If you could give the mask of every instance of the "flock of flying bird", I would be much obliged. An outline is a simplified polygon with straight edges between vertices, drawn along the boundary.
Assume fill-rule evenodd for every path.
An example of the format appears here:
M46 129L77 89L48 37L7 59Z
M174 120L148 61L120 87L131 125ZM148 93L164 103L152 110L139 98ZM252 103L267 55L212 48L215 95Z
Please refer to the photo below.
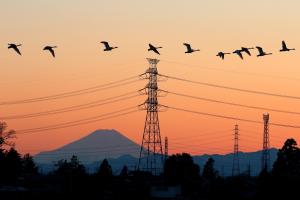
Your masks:
M242 60L243 58L243 53L245 53L251 56L251 54L250 50L255 48L249 48L243 47L240 49L238 49L232 52L232 53L238 55ZM17 48L21 46L21 44L16 44L10 43L12 44L8 44L8 49L13 49L17 54L22 55L20 50L21 49ZM266 53L262 47L258 46L256 46L257 51L258 49L258 53L257 57L261 57L263 56L270 55L273 53ZM201 51L198 49L193 49L190 44L186 43L182 44L186 47L186 51L185 53L189 54L197 51ZM119 47L116 47L110 46L108 42L104 41L100 42L104 45L104 51L110 51ZM288 48L285 42L286 41L282 41L280 52L284 52L288 51L295 50L295 48L291 48L293 49ZM54 49L58 47L56 46L46 46L42 49L50 52L53 57L55 57L55 53ZM153 45L149 43L149 47L148 51L152 51L155 53L160 55L160 52L157 50L163 47L156 47ZM215 56L217 56L224 60L226 54L231 54L231 53L221 52L220 52Z
M234 51L233 54L237 54L242 60L243 58L243 54L242 54L243 52L247 53L250 57L251 56L250 49L254 49L255 48L251 48L241 47L243 48ZM258 46L256 46L257 51L258 49L258 53L257 57L261 57L263 56L270 55L273 53L266 53L262 47ZM285 42L286 41L282 41L281 48L279 51L281 52L285 52L293 50L295 50L295 48L288 48ZM223 60L225 55L225 54L229 54L231 53L226 53L220 52L216 55L222 58Z

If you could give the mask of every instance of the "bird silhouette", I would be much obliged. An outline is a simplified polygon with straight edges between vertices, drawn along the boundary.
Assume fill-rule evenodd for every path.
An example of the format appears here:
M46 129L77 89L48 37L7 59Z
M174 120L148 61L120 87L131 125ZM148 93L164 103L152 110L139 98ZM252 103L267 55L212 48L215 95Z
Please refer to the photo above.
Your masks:
M259 54L256 56L258 57L267 56L265 55L270 55L273 53L267 53L262 49L264 48L258 46L256 47L257 49Z
M183 45L185 45L187 49L188 50L184 53L192 53L196 51L200 51L200 49L192 49L190 44L186 43L183 43Z
M103 41L100 43L104 44L104 51L110 51L117 48L119 47L111 47L107 41Z
M254 48L250 48L242 47L241 50L246 53L250 56L251 56L251 54L249 50L251 49L255 49Z
M8 49L12 48L13 49L20 55L21 55L21 53L19 49L18 48L20 45L21 47L21 44L15 45L17 44L11 44L13 43L9 44L8 45Z
M51 53L53 57L55 57L55 53L53 49L58 47L56 46L46 46L43 48L43 50L47 50Z
M156 49L163 48L161 47L156 47L152 45L149 43L149 47L148 51L152 51L160 55L159 51Z
M245 52L242 50L236 50L232 53L235 54L237 54L242 60L243 58L242 52Z
M220 56L218 57L222 58L223 61L224 59L226 54L231 54L229 53L220 52L215 56Z
M286 41L282 41L282 49L280 49L280 52L291 51L291 50L295 50L295 48L291 49L288 48L285 42Z

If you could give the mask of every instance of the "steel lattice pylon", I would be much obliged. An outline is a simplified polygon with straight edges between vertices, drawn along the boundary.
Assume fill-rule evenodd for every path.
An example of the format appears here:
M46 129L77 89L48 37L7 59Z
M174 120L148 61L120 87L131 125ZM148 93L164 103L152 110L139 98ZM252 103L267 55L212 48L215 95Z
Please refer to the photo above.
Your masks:
M148 171L157 176L162 171L163 157L163 152L162 148L160 130L158 113L159 109L159 106L157 98L159 91L157 81L158 81L157 77L158 73L156 65L160 60L148 58L149 67L145 73L141 75L144 79L148 79L149 81L145 88L141 90L144 94L148 95L148 97L144 104L140 105L147 111L142 141L139 160L138 169L144 171Z
M239 157L239 146L238 142L239 140L238 135L239 137L239 132L238 125L235 125L234 134L234 144L233 159L232 176L236 176L240 174Z
M166 161L169 155L168 152L168 137L165 137L165 149L163 150L165 150L164 154L165 158L165 162Z
M268 114L263 114L264 125L263 136L263 141L262 158L262 163L261 170L265 170L269 171L270 169L270 154L269 149L270 145L269 134L269 114L267 113Z

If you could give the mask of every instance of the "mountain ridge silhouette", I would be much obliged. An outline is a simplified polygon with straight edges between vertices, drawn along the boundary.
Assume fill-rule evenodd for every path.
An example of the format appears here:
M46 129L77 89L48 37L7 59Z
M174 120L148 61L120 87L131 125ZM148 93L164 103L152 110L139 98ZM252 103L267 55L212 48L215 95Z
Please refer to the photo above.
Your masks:
M100 129L88 134L88 135L52 151L48 151L42 152L34 156L34 160L36 161L40 168L45 173L54 169L54 163L62 159L70 159L71 155L76 155L81 163L85 165L89 172L94 172L100 164L103 159L107 158L113 169L114 173L118 173L124 165L127 165L130 170L134 170L137 166L140 149L140 145L134 142L119 132L113 129ZM200 166L200 170L209 157L212 157L215 161L215 166L221 176L230 176L231 174L232 161L233 154L211 154L193 155L193 160ZM258 175L261 169L261 151L256 151L254 152L239 152L240 164L240 169L241 173L247 172L250 163L251 175ZM275 161L277 154L277 149L274 148L270 149L271 159L271 164Z

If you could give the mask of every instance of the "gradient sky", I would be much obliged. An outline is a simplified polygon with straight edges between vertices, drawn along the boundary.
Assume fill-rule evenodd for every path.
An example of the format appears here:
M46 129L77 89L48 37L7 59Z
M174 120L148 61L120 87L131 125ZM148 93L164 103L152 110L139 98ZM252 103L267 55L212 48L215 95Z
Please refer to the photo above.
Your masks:
M14 0L3 0L0 4L0 32L1 102L38 97L85 88L118 80L143 73L148 66L145 57L153 57L161 60L158 66L159 73L195 80L235 87L299 96L300 86L299 69L300 31L300 1L294 0L254 0L250 1L230 0L212 0L208 1L196 0L154 0L150 1L140 0L28 0L24 1ZM169 136L170 153L186 151L193 154L204 153L227 153L232 151L233 128L237 122L240 127L240 150L245 151L252 151L260 149L262 145L262 124L250 124L169 110L160 113L161 137ZM115 129L140 144L144 124L145 112L141 111L130 115L75 127L22 135L18 135L16 146L22 153L29 152L34 154L41 151L54 149L84 136L97 129ZM239 103L300 112L300 101L231 91L170 80L159 83L162 89L198 96ZM18 114L24 114L75 105L109 97L140 89L145 85L147 81L141 81L134 84L90 94L51 101L27 104L1 106L0 117ZM140 104L146 98L142 96L126 101L90 109L29 119L6 120L10 128L17 130L44 126L81 119ZM262 120L263 110L248 109L194 100L169 94L159 99L162 104L180 107L198 111L240 117L255 120ZM246 57L242 62L237 56L229 55L224 62L215 56L218 51L232 51L243 46L252 47L257 45L263 47L274 55L262 58ZM300 140L300 130L270 126L271 146L280 147L285 139L290 137ZM299 125L299 115L295 115L270 112L270 122ZM41 50L45 45L58 45L57 58L53 59L46 53ZM19 56L7 49L7 43L22 43L23 56ZM183 42L187 42L202 50L192 55L184 54ZM120 48L108 53L102 51L101 40L106 40ZM147 46L149 42L163 47L160 57L147 51ZM287 53L278 53L282 39L287 41L288 45L299 50Z

